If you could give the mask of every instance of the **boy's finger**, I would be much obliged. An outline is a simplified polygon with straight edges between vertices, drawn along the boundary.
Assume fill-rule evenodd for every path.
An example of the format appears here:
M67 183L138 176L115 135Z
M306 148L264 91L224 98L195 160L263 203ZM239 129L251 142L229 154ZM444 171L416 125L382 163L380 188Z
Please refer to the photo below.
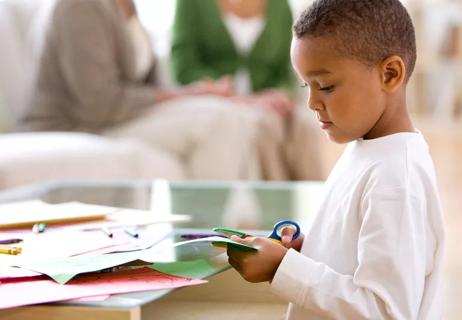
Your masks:
M230 240L232 240L236 242L244 244L243 240L245 239L235 235L232 235L230 238Z
M289 236L291 239L296 232L296 229L294 227L290 226L285 226L281 231L281 237Z
M229 238L234 241L245 245L252 246L252 244L254 237L248 236L244 238L234 235L233 235Z

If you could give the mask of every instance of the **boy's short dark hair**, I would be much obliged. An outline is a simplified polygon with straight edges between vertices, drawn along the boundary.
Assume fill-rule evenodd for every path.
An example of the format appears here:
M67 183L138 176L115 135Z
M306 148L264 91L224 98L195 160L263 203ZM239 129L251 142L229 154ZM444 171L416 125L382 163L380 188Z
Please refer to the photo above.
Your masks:
M334 40L335 48L340 54L355 58L371 66L376 64L393 55L398 55L403 59L407 71L406 80L408 80L413 71L416 60L416 43L414 26L408 13L399 0L316 0L309 8L304 11L294 24L294 33L297 38L301 38L305 36L320 37L329 37Z

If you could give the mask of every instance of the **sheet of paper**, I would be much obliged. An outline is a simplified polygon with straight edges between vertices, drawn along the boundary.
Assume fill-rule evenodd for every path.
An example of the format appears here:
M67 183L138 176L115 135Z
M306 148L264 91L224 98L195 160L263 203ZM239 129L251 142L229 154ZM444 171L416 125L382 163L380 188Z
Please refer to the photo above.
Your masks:
M64 284L79 274L101 270L120 265L137 260L140 254L138 251L113 254L99 255L95 256L89 255L75 256L66 258L46 259L17 259L16 262L17 266L33 271L48 275L54 280L60 284Z
M19 227L27 227L39 222L48 223L46 224L78 221L99 220L104 219L107 214L113 213L117 210L110 207L106 207L93 205L89 205L77 202L73 202L57 204L50 204L37 200L9 203L0 205L0 229L9 229Z
M112 247L129 243L134 239L124 235L111 238L102 232L98 231L85 232L79 231L58 231L54 232L47 232L40 234L29 234L20 245L22 248L22 256L27 257L36 257L40 259L63 258L91 252L99 249Z
M191 220L190 215L180 215L170 214L166 215L148 210L143 210L105 206L75 202L71 202L56 204L50 204L39 200L28 201L0 204L0 228L5 230L27 228L38 222L42 222L48 225L56 225L56 228L96 230L100 228L102 221L108 227L142 226L159 223L172 222L182 222Z
M87 231L98 230L103 226L112 229L128 227L141 227L159 224L182 222L186 222L192 220L190 215L171 214L167 215L161 215L155 212L147 210L141 210L120 208L106 207L109 209L116 209L117 211L107 215L104 221L77 223L71 225L63 226L66 230L71 230L71 229Z
M61 301L85 297L112 294L175 288L206 283L204 280L197 280L169 275L157 271L149 268L143 268L139 269L107 273L98 273L79 276L65 285L58 284L51 280L25 281L15 281L0 283L0 307L2 309L41 303Z
M142 229L137 230L139 237L137 238L133 238L123 231L125 229L114 229L110 231L113 233L113 239L124 239L125 241L120 244L91 251L84 254L98 255L111 253L118 252L116 253L131 251L147 249L153 247L161 241L165 239L173 233L173 228L170 226L166 226L163 224L155 224Z
M0 282L4 279L23 278L27 278L40 276L42 274L22 268L12 267L0 265Z

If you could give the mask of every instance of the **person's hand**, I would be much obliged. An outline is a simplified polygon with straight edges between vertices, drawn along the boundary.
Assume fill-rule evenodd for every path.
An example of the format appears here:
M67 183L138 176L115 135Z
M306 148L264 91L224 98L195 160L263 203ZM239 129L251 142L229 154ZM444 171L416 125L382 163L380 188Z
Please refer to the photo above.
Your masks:
M226 76L218 80L203 80L196 83L185 88L189 94L194 94L198 95L203 94L207 94L223 96L230 96L234 94L233 87L233 82L231 77Z
M300 251L304 239L304 235L302 232L296 239L292 240L296 230L294 227L286 226L288 227L284 227L281 231L281 244L285 247L289 249L291 248L297 251Z
M278 114L283 117L287 117L293 112L294 104L286 91L278 89L272 89L268 90L265 90L255 94L254 97L255 97L254 101L259 105L264 108L266 108Z
M229 96L234 94L232 84L232 78L226 76L217 81L211 80L206 80L200 81L190 85L184 87L173 89L155 89L156 99L157 102L162 102L173 99L178 98L195 95L210 95Z
M273 241L265 237L252 237L242 238L235 236L231 236L232 240L258 249L258 251L245 251L228 245L227 254L228 252L228 260L231 266L237 270L245 280L256 283L257 282L272 281L275 273L288 249L280 244Z
M269 112L273 112L277 113L280 117L287 117L291 115L293 111L294 106L293 102L286 91L278 89L272 89L268 90L264 90L252 95L243 95L232 97L233 100L240 103L252 105L268 110Z

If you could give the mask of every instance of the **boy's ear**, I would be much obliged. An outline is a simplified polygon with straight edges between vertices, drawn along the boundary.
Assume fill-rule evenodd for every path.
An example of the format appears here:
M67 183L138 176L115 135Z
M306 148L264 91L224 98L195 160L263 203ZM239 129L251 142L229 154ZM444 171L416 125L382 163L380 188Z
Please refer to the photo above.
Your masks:
M394 92L403 85L405 81L406 71L405 65L401 57L397 56L390 56L383 61L380 65L381 76L382 84L383 89L390 93Z

